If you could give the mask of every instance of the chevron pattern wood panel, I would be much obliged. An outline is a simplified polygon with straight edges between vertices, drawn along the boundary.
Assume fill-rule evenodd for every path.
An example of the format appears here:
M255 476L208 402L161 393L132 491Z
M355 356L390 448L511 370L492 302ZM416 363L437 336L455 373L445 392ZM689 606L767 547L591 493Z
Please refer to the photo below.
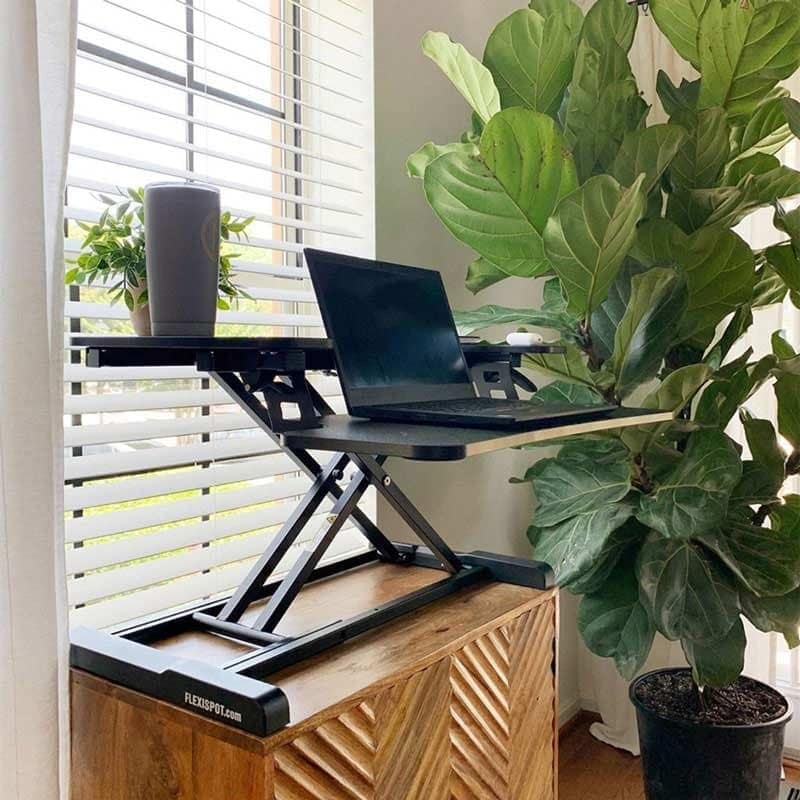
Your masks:
M379 742L376 754L376 799L381 800L398 799L409 800L449 800L450 758L450 703L449 658L443 660L382 692L376 697L375 706Z
M322 724L311 732L299 737L275 752L275 800L372 800L375 796L374 770L376 747L375 715L371 702L365 702Z
M471 800L477 798L488 800L507 800L509 787L511 711L509 678L510 674L511 631L508 625L497 629L469 644L451 658L451 674L452 700L451 707L452 781L451 785L452 797L458 800Z
M552 606L546 605L520 616L510 624L500 627L469 644L451 658L451 682L453 699L451 709L452 774L451 787L453 800L551 800L554 796L554 719L555 685L553 666L553 640L555 632L555 618Z
M511 701L511 737L509 798L515 800L551 800L557 793L555 768L556 686L554 674L556 621L554 604L545 604L516 618L511 626L510 673L509 685Z

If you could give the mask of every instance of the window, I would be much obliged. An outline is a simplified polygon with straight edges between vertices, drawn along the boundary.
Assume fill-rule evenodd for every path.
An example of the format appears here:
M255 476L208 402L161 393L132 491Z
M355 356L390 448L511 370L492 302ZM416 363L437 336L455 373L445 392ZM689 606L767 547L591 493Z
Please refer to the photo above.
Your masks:
M253 216L249 241L231 246L238 280L253 297L218 315L218 335L324 335L300 252L305 244L367 256L373 252L372 203L371 6L365 0L81 0L75 110L65 203L67 259L79 253L82 231L77 224L96 221L104 206L100 196L120 197L126 189L158 180L201 180L220 186L223 207L240 216ZM290 512L309 482L208 378L189 368L88 369L83 365L81 352L70 349L65 372L66 522L71 622L102 627L220 595L235 586ZM131 334L126 306L109 304L104 286L70 286L66 308L66 333ZM365 547L361 535L351 528L339 535L329 559ZM341 405L337 381L320 377L317 388Z

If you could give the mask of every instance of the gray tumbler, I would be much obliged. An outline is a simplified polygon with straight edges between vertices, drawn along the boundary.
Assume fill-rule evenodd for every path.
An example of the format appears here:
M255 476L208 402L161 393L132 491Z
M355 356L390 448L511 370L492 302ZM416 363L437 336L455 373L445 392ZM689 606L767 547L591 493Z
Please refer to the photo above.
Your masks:
M215 187L193 183L154 183L145 187L144 198L147 283L152 334L158 336L213 336L215 326L218 290L220 237L220 194Z

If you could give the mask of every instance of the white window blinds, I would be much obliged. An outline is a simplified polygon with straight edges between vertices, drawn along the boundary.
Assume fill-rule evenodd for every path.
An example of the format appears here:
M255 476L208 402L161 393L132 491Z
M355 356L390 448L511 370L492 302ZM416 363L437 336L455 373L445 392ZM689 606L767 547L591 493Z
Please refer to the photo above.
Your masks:
M253 217L248 241L229 246L238 279L253 298L218 314L218 335L324 335L300 251L308 245L368 256L373 251L372 202L371 2L361 0L81 0L76 98L65 205L67 258L76 258L83 233L78 224L96 222L104 206L99 196L122 197L126 189L158 180L201 180L221 187L223 208L240 217ZM260 430L206 377L187 367L88 369L79 350L69 349L65 374L67 556L72 623L107 626L218 595L235 586L290 512L309 482ZM104 286L70 286L66 308L66 333L131 334L126 306L109 304ZM364 540L353 528L339 536L327 557L334 558L364 547ZM320 377L317 386L341 408L337 382Z

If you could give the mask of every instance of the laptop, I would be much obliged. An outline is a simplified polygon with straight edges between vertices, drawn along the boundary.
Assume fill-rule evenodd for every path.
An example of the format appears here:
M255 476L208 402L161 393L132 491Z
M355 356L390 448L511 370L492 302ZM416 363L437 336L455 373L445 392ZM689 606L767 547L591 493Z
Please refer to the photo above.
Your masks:
M306 248L304 253L328 336L333 342L339 376L350 415L379 420L484 428L545 427L565 418L602 417L617 406L585 406L565 404L534 405L527 401L478 397L466 362L440 274L432 270L373 261Z

